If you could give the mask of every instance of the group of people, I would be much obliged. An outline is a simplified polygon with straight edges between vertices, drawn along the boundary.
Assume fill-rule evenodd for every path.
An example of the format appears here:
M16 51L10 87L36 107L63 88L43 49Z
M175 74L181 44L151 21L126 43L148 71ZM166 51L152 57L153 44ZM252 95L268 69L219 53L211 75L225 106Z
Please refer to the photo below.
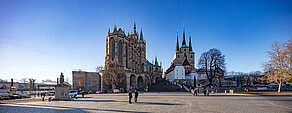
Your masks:
M191 90L190 90L192 94L192 96L199 96L199 88L191 88ZM207 90L205 86L204 89L204 96L209 96L209 93L208 88Z
M131 101L133 96L132 95L132 91L130 90L128 94L129 96L129 104L133 103ZM137 103L138 95L139 95L137 91L135 89L134 95L135 93L134 98L135 96L134 100L136 104Z
M191 90L192 95L195 96L193 95L199 96L199 89L197 88L194 89L193 87Z

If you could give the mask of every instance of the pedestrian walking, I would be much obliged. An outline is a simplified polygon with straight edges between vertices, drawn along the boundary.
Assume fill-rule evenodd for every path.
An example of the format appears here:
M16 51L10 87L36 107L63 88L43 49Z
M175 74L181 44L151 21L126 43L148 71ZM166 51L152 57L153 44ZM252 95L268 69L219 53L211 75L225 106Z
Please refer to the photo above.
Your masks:
M135 102L136 103L137 103L138 95L139 95L137 91L135 89L135 100L134 98Z
M206 96L207 92L206 87L204 87L204 96Z
M131 102L132 96L132 91L130 90L128 94L129 96L129 104L133 103Z
M197 90L196 95L199 96L199 88L197 88Z

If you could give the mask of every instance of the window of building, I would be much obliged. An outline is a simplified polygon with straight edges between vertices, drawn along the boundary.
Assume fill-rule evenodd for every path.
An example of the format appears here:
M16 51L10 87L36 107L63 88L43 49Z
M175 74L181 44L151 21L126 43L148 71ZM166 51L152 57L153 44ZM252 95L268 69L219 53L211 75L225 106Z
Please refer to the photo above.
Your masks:
M123 43L119 42L119 44L118 48L119 46L118 55L119 64L122 65L122 53L123 47L122 49L122 44Z
M114 60L115 56L115 43L116 42L112 41L112 60Z
M128 68L128 47L126 45L126 49L125 47L126 51L125 53L126 57L126 68Z

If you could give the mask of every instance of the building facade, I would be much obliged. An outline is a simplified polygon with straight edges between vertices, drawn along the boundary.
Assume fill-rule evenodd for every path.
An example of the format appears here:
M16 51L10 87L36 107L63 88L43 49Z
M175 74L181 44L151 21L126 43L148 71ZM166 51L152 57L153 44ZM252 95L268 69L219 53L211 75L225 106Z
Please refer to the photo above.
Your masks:
M191 40L191 36L189 32L189 45L186 44L185 35L185 31L183 27L183 31L181 47L179 46L178 33L177 34L177 38L175 51L174 58L169 67L165 72L164 74L164 78L169 81L182 84L186 86L193 86L198 87L205 86L209 84L205 70L199 69L195 69L195 53L193 50ZM214 78L213 84L214 82L217 86L218 85L220 84L220 80L218 78ZM178 68L181 72L183 69L183 73L179 73L177 72ZM225 73L221 71L215 74L220 74ZM179 68L181 67L183 67L184 68Z
M181 84L193 86L194 82L196 76L196 72L194 72L195 68L195 63L194 56L195 58L195 53L193 50L191 42L191 36L189 32L189 45L186 44L185 33L185 29L183 28L182 42L181 47L179 46L178 33L177 34L176 48L175 49L174 59L168 69L165 71L164 76L165 79L171 82L181 83Z
M139 35L136 29L136 24L134 23L133 31L126 35L125 31L120 28L118 30L115 24L113 31L109 29L108 34L106 38L106 48L105 65L105 69L98 72L90 72L93 74L85 74L85 72L73 72L73 86L75 89L83 87L84 90L88 87L95 87L94 91L95 90L99 90L118 89L123 88L127 90L131 90L133 89L140 90L144 90L152 83L158 78L162 78L162 73L163 71L161 67L162 63L160 63L160 66L156 56L154 62L150 63L146 58L146 42L143 36L142 28ZM96 79L85 79L89 76ZM90 85L84 85L88 83Z
M169 72L167 75L166 81L167 80L171 82L175 81L173 80L181 79L185 79L185 70L183 66L182 66L176 65L178 66L175 66L174 70Z
M93 92L100 91L101 89L101 78L98 72L93 72L77 71L72 71L73 77L72 76L73 85L73 89L80 90L80 89L86 92L91 92L89 91Z

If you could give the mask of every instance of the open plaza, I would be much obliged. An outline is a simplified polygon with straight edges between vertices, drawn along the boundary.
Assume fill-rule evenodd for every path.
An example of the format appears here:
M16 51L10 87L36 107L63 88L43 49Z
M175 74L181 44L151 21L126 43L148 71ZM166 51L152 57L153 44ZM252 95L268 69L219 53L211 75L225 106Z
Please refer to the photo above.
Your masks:
M224 93L210 94L210 96L204 96L201 93L200 96L193 96L189 93L185 92L140 92L139 98L137 103L128 104L128 93L108 94L87 94L83 99L80 95L76 96L79 98L68 101L54 101L50 102L47 100L42 102L40 97L33 97L29 99L24 99L23 101L8 103L12 100L5 100L0 102L8 104L0 104L0 113L13 113L17 112L26 113L85 113L108 112L126 112L133 113L137 112L144 113L170 112L175 113L198 113L205 112L232 113L236 112L239 113L292 113L292 92L278 94L274 95L269 95L271 92L264 96L260 96L260 94L226 94Z

